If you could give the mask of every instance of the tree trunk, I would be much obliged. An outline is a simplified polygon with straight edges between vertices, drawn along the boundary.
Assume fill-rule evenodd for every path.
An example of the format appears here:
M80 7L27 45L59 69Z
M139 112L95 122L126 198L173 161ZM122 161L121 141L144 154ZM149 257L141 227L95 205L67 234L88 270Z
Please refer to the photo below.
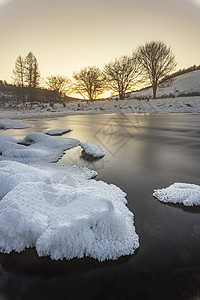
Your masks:
M124 100L125 99L125 95L126 94L123 93L119 94L119 98L120 100Z
M157 84L156 82L153 86L153 99L156 99L157 85Z

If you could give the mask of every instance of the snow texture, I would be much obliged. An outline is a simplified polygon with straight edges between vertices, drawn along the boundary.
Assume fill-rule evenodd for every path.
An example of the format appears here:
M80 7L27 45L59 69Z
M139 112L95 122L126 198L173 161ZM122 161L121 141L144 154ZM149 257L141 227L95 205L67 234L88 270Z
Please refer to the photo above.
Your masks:
M47 167L34 167L28 166L15 162L4 161L0 163L0 187L2 199L0 203L0 252L9 253L14 250L18 252L22 251L26 248L35 246L39 256L45 256L49 255L52 259L71 259L75 257L81 258L85 256L89 256L101 261L109 259L116 259L123 255L133 254L135 250L139 247L139 241L133 223L133 215L126 206L126 194L116 186L107 184L101 181L87 180L96 174L86 169L74 167L58 166L51 165ZM24 174L22 177L18 174Z
M92 144L84 143L82 142L79 144L81 147L85 152L86 153L96 158L100 158L104 156L105 156L105 154L101 148L99 146Z
M200 96L192 97L176 97L157 99L142 100L134 99L134 96L132 93L129 98L124 100L116 100L117 96L113 99L101 101L96 99L94 102L90 102L86 101L81 103L79 107L77 102L71 102L67 103L65 109L61 104L57 106L56 110L50 111L48 107L45 109L41 109L40 103L36 104L38 109L31 108L28 103L26 103L27 109L23 105L17 110L1 109L0 113L0 117L9 117L22 118L22 114L24 118L48 117L57 116L62 116L78 114L89 114L122 113L148 113L152 114L163 113L200 113ZM138 97L141 95L134 95Z
M23 121L18 120L2 119L0 119L0 129L21 129L30 127L30 125L27 125L22 122Z
M191 206L200 205L200 187L199 185L184 183L175 183L169 186L170 187L154 190L153 196L155 197L159 200L166 203L180 203L186 206Z
M200 70L195 70L197 71L188 72L188 73L177 76L173 79L165 82L163 84L159 84L158 87L157 93L157 97L162 97L166 96L167 97L171 95L177 97L177 96L185 94L200 93ZM148 88L140 91L131 93L132 97L136 96L147 97L152 97L152 87Z
M44 132L45 134L53 136L62 136L64 134L72 131L72 129L52 129L54 130L49 130Z
M0 154L1 152L0 160L11 160L29 164L34 163L43 163L56 162L60 158L61 158L64 153L64 151L72 148L78 146L80 141L76 139L68 138L60 138L52 137L42 133L34 132L36 133L31 133L26 136L23 140L16 140L11 137L6 135L0 134Z

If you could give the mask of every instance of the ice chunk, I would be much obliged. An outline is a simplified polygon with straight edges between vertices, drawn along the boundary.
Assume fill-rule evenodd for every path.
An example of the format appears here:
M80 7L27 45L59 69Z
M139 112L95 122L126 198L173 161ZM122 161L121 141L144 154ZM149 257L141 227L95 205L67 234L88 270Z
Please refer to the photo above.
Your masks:
M12 160L24 163L43 163L54 162L61 158L64 153L64 151L72 148L78 146L80 140L69 138L60 138L52 137L42 133L34 132L36 133L31 133L27 135L24 139L18 141L9 136L4 135L0 135L0 154L1 152L0 160Z
M45 134L53 136L60 136L64 134L72 131L72 129L52 129L54 130L49 130L44 132Z
M17 129L21 129L31 127L30 125L23 124L25 123L19 120L2 119L0 119L0 129L11 129L9 128Z
M105 156L105 154L101 148L99 146L92 144L84 143L82 142L79 144L85 152L86 153L90 155L91 155L96 158L100 158L104 156Z
M154 190L153 196L157 198L159 200L166 203L180 203L185 205L186 206L200 205L200 187L199 185L184 183L175 183L169 186L170 187Z
M70 175L70 179L73 183L80 182L83 180L89 179L94 177L98 174L94 171L90 170L86 168L82 168L77 166L51 165L51 164L43 166L31 167L33 166L28 166L24 164L12 161L0 161L0 200L10 191L15 187L21 183L30 182L58 183L61 182L66 183L66 176ZM69 185L69 180L67 182Z
M88 180L83 177L81 178L71 171L73 167L66 169L65 176L60 177L58 172L53 174L54 165L45 169L44 165L41 169L23 165L15 162L4 162L0 163L2 168L9 178L15 167L15 173L20 172L30 173L30 177L23 183L17 182L17 175L13 180L11 176L10 181L14 181L9 186L6 194L0 202L0 252L9 253L13 250L20 252L26 248L35 246L39 256L45 256L49 255L52 259L71 259L75 257L80 257L89 256L101 261L109 259L116 259L123 255L133 254L135 249L139 247L139 241L133 223L133 215L126 206L126 194L116 186L107 184L101 181L92 180ZM0 179L0 188L4 183ZM49 180L47 174L50 170ZM35 173L35 179L33 179Z

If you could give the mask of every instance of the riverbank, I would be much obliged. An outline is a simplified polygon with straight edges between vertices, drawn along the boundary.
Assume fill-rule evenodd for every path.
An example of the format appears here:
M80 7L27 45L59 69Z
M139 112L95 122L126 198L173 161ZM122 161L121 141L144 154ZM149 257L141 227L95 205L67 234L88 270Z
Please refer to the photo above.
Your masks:
M32 106L28 105L24 106L16 105L15 108L9 108L1 109L0 118L7 118L18 119L25 118L50 117L55 116L59 117L68 115L104 113L108 114L113 113L128 113L151 114L182 113L200 113L200 96L194 97L184 97L168 98L160 99L140 100L136 99L116 100L97 100L92 102L90 101L74 102L70 102L63 106L63 104L56 103L53 105L37 103Z

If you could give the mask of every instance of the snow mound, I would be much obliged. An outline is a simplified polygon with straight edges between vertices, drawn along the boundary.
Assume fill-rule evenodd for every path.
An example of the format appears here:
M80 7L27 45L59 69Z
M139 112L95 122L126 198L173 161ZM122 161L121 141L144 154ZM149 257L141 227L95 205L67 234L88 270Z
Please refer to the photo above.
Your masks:
M17 143L17 140L11 136L4 134L0 133L0 142L1 144L5 142L8 142Z
M22 129L27 128L32 126L28 125L27 125L22 122L23 121L18 120L2 119L0 119L0 129Z
M64 153L64 151L72 148L78 146L80 140L69 138L58 138L52 137L42 133L34 132L36 133L31 133L26 136L23 140L16 140L9 136L4 135L0 135L0 154L1 152L0 160L11 160L29 164L34 163L43 163L56 162L60 158L61 158Z
M91 155L96 158L100 158L104 156L105 156L105 154L101 148L99 146L92 144L84 143L82 142L79 144L81 147L85 152L86 153L90 155Z
M52 129L54 130L49 130L44 132L45 134L53 136L62 136L64 134L72 131L72 129Z
M98 174L94 171L86 168L83 168L76 166L52 165L50 164L42 166L32 167L33 166L28 166L24 164L12 161L0 161L0 184L1 188L0 191L0 200L10 191L19 184L29 182L39 182L52 183L52 177L54 182L61 182L66 183L66 176L70 175L70 180L73 182L80 182L84 180L90 179L96 176Z
M0 252L9 253L14 250L18 252L22 251L26 248L35 246L39 256L49 256L53 259L71 259L75 257L81 258L85 256L89 256L101 261L109 259L116 259L123 255L133 254L135 250L139 247L139 241L133 223L133 215L126 206L126 194L116 186L107 184L101 181L91 180L85 179L89 174L81 178L69 169L61 168L66 171L61 177L59 172L53 174L54 166L49 166L46 171L44 165L41 169L23 165L16 162L0 162L0 178L10 178L6 191L4 187L3 197L0 203ZM22 172L29 174L29 178L25 176L25 182L16 175ZM0 179L0 191L6 182ZM87 173L85 169L83 172Z
M186 206L189 206L200 205L200 187L199 185L183 183L175 183L169 186L170 187L154 190L153 196L157 198L159 200L166 203L180 203Z

